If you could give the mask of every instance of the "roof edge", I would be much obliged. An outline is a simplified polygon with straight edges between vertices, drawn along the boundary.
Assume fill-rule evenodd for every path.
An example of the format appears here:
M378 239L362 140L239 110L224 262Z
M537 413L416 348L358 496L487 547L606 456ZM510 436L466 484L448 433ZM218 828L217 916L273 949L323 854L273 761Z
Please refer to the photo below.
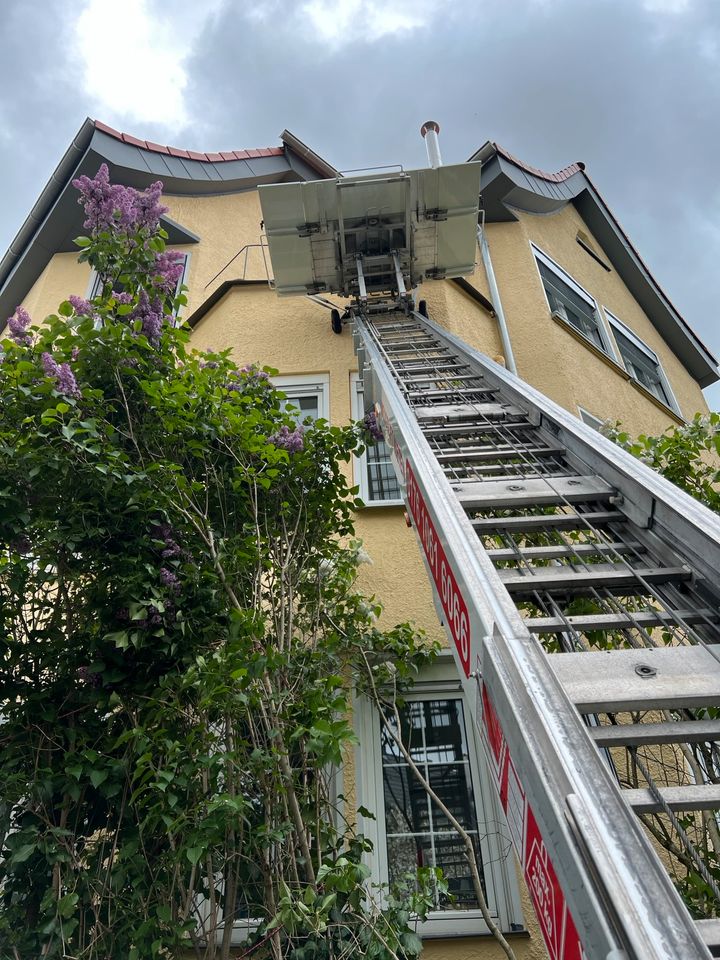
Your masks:
M96 125L92 119L86 118L65 153L56 167L28 215L10 244L0 263L0 290L22 257L33 237L67 184L69 178L90 145Z
M570 178L579 172L585 172L585 162L577 161L554 173L541 170L522 161L496 142L488 141L470 157L468 162L479 161L485 162L495 153L501 156L519 168L532 175L548 182L561 182Z
M280 136L281 141L288 147L302 157L307 164L327 179L331 179L340 176L339 172L287 129L284 129Z

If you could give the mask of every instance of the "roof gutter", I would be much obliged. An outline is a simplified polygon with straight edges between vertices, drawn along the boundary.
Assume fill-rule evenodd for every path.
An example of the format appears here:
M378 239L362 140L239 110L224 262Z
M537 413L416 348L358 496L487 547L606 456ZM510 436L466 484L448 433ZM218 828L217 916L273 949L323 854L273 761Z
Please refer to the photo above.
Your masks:
M332 179L340 176L339 172L287 129L279 136L282 142L305 160L310 166L327 179Z
M95 129L93 120L86 118L83 124L56 168L35 204L0 262L0 290L4 286L47 217L90 144Z

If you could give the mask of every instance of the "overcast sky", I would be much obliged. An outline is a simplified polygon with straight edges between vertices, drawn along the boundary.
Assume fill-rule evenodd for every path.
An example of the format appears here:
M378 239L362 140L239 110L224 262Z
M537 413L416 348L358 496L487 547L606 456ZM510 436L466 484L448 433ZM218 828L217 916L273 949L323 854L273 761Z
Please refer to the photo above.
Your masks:
M487 139L495 140L527 162L551 172L580 159L668 295L714 353L720 358L720 130L720 0L171 0L0 0L4 44L0 67L0 166L3 186L0 213L0 248L8 245L84 118L89 115L142 138L207 151L276 145L285 126L340 170L378 164L427 165L418 126L427 118L439 121L444 162L462 162ZM707 392L710 405L720 409L720 387Z

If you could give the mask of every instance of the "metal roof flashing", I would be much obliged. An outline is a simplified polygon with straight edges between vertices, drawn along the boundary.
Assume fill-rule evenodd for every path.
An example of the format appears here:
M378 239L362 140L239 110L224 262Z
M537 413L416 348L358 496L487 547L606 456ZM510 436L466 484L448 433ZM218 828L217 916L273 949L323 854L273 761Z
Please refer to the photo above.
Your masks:
M486 219L490 222L517 220L514 209L535 214L552 214L570 202L574 205L599 243L610 262L663 338L702 388L720 380L717 360L679 313L655 279L585 170L585 164L577 162L556 173L548 173L527 165L493 142L489 140L469 158L482 163L481 190Z
M282 146L211 153L204 153L162 145L122 133L101 122L86 118L0 263L0 331L4 328L8 318L30 290L55 253L75 251L72 239L82 232L83 216L71 181L80 175L94 176L102 162L107 163L113 180L141 190L160 178L167 194L196 196L225 194L252 190L263 184L311 180L337 176L335 169L288 131L282 134ZM196 243L200 239L196 234L169 218L162 218L172 244Z

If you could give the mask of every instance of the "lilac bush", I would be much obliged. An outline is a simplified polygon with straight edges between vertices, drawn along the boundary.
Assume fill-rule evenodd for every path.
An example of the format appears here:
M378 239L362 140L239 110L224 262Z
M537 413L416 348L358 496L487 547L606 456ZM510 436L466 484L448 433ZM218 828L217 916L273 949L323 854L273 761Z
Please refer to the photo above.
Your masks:
M72 182L80 194L78 202L83 205L86 217L83 227L96 235L105 232L123 233L133 235L145 231L152 233L157 230L160 218L168 209L159 203L162 191L162 182L158 181L154 183L145 191L141 192L129 187L110 183L108 166L103 163L93 179L83 175Z
M44 371L47 377L55 380L56 386L56 390L67 397L78 398L82 395L69 364L65 362L58 364L49 352L44 352L41 358Z
M13 314L8 320L8 325L11 337L19 345L29 345L31 342L31 337L27 332L27 328L31 322L31 318L28 312L22 306L18 306Z
M292 432L288 426L284 425L277 432L268 438L270 443L281 449L287 450L290 454L300 452L304 449L304 427L301 425L296 426Z

